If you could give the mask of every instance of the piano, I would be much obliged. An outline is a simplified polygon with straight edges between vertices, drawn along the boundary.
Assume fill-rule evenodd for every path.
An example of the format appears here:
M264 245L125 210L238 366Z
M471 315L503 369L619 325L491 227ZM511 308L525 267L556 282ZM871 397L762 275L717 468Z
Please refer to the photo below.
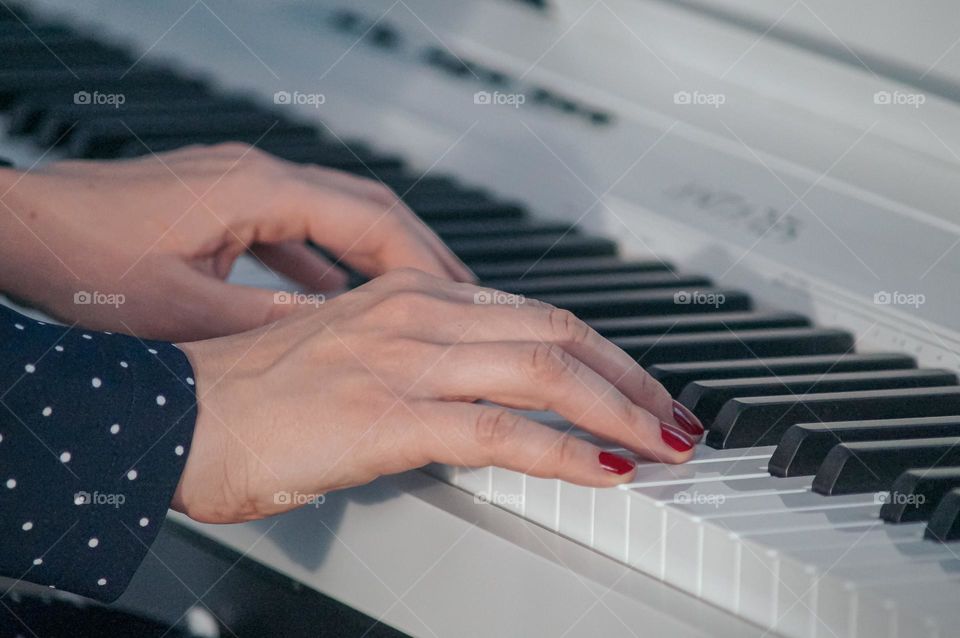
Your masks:
M413 636L638 636L943 637L957 634L960 591L960 316L955 284L960 278L960 57L952 3L715 0L521 0L193 1L38 0L0 10L0 151L23 168L62 158L125 158L200 143L239 139L296 162L313 162L368 176L390 185L476 272L485 286L570 308L632 355L709 426L693 460L680 467L641 462L635 481L615 489L591 489L492 468L431 467L344 492L276 519L226 526L203 525L171 513L169 525L206 538L297 583L331 596ZM231 278L283 290L289 283L244 260ZM531 416L556 428L570 427L553 414Z

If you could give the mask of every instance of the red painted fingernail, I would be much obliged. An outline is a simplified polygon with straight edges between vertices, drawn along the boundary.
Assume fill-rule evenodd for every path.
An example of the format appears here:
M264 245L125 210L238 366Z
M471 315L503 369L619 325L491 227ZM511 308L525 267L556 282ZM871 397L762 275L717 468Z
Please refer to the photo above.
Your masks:
M673 415L679 426L685 431L695 437L699 437L703 435L705 429L700 421L687 407L675 400L673 402Z
M676 451L683 452L693 449L694 443L685 432L676 427L666 423L661 422L661 437L664 442Z
M615 454L607 452L601 452L599 455L599 463L604 470L619 475L623 475L632 471L635 467L635 463L631 460Z

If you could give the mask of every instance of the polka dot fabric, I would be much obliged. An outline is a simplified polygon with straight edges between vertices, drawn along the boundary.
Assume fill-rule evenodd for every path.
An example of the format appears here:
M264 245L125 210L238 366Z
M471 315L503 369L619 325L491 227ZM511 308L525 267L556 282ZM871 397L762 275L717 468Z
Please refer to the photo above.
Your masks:
M45 324L0 305L0 575L48 585L107 602L119 597L141 562L162 523L188 455L196 418L196 402L193 372L185 355L172 344Z

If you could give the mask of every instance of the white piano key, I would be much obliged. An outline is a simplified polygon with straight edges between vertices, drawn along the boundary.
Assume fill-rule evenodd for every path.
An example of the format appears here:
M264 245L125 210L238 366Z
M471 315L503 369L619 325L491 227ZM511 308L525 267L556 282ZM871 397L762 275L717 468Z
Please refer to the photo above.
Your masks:
M496 467L492 467L491 472L491 486L490 491L485 498L491 503L520 515L524 515L525 493L525 475L521 473Z
M527 476L525 482L524 505L524 516L536 523L554 531L558 531L558 506L560 481L553 479L545 479Z
M594 502L593 531L593 548L622 562L626 562L627 556L627 541L629 522L629 511L631 499L627 491L619 489L595 489Z
M592 547L593 543L593 533L594 497L597 489L561 482L558 488L558 532L572 539Z

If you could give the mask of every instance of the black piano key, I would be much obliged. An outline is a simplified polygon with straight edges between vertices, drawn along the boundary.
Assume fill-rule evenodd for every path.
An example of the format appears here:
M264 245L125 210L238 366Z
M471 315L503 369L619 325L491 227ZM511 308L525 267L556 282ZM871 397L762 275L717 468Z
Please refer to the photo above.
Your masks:
M546 238L511 238L451 241L447 245L465 262L471 266L475 264L529 258L536 259L543 258L613 256L617 250L616 243L609 239L593 236L577 235L571 234L560 239Z
M833 447L818 470L813 481L812 488L814 492L826 495L836 495L856 493L888 491L900 474L910 469L944 467L960 464L960 437L943 437L889 441L877 441L842 443Z
M522 279L503 279L485 280L482 285L518 294L534 297L546 294L557 294L622 290L633 290L659 288L681 289L686 288L709 288L712 284L709 278L697 275L680 275L665 271L641 272L630 273L609 273L565 276L537 277L529 277Z
M865 354L849 353L851 354L801 357L783 357L753 360L740 360L662 364L651 366L647 371L665 387L676 398L688 383L701 379L723 379L777 375L790 375L867 370L881 370L911 368L916 366L915 360L907 355L896 353L869 353Z
M891 418L960 415L960 386L941 387L810 394L800 397L794 395L736 398L727 402L720 411L706 437L707 444L719 449L777 444L785 431L795 423Z
M454 201L444 198L425 198L411 204L411 208L420 217L429 224L447 221L463 221L471 219L498 220L518 220L526 216L526 209L519 204L487 199L461 199ZM495 245L499 240L495 238L485 238L481 236L476 240L481 241L485 240ZM548 241L543 239L545 249L550 246L557 238L555 237Z
M942 386L958 384L956 375L950 371L937 369L908 369L900 370L853 372L714 380L699 380L686 385L678 400L693 411L705 425L713 422L721 408L728 400L739 397L790 395L886 389Z
M19 47L14 50L5 50L0 58L0 70L15 70L51 68L56 69L78 69L90 66L119 65L131 66L134 62L132 58L118 51L95 47L78 48L74 46L44 45L37 40L37 46L29 47Z
M590 325L604 337L653 335L720 331L721 330L746 330L772 328L797 328L810 326L810 320L802 315L788 312L739 312L735 313L715 313L704 315L675 315L653 318L624 318L591 320Z
M579 232L576 228L562 222L539 221L481 217L477 219L451 220L445 220L428 223L432 230L441 237L445 239L454 239L485 238L538 235L559 237L565 234ZM416 212L419 208L411 203L411 208ZM449 206L454 204L448 200L445 205Z
M767 330L725 331L671 335L662 335L612 338L613 342L632 356L642 365L652 365L658 363L715 360L724 360L793 354L797 356L849 352L853 346L853 337L848 332L832 329L808 328L769 329Z
M114 65L116 66L84 67L72 72L63 67L57 68L25 70L0 70L0 108L5 109L20 95L51 87L71 88L75 91L90 91L105 86L133 87L151 85L186 86L199 86L199 81L183 79L168 71L154 69L147 66L138 66L129 71L128 65Z
M839 443L853 442L929 438L960 436L960 416L900 419L881 419L862 421L845 421L795 424L789 427L781 439L768 464L768 469L773 476L785 477L815 474L830 450Z
M952 489L960 488L960 466L907 470L896 479L890 489L889 495L881 508L880 518L891 523L900 523L924 521L930 518L941 499Z
M679 308L691 313L716 312L720 310L749 310L751 303L749 296L742 292L731 290L717 290L710 293L724 295L724 304L720 306L701 304L677 306L675 299L675 291L669 290L652 289L645 290L611 291L607 292L542 295L538 299L569 310L584 320L603 317L648 316L675 314Z
M139 141L152 150L158 146L154 140L175 138L194 133L213 136L220 135L224 142L242 136L257 138L271 132L282 132L286 134L302 135L305 140L317 135L312 127L286 122L269 113L248 114L194 113L187 114L155 115L142 115L118 117L108 117L83 122L75 128L67 145L72 157L95 158L114 158L126 142Z
M941 542L955 541L960 538L960 489L955 489L950 491L941 498L937 506L931 515L924 534L925 538Z
M367 145L354 141L343 142L335 139L321 141L308 144L299 144L295 146L268 142L261 145L264 150L292 162L314 164L326 166L351 166L363 168L366 164L378 170L385 168L397 168L402 166L403 162L399 157L391 155L374 153Z
M483 281L498 279L523 279L529 277L616 273L670 271L672 267L669 263L656 260L624 260L618 257L599 257L546 259L533 259L476 264L473 268L475 274Z
M458 180L451 176L438 174L414 175L404 171L392 170L385 170L379 173L380 180L406 201L421 198L432 198L437 196L454 197L461 195L465 197L474 198L486 193L481 189L462 185Z

